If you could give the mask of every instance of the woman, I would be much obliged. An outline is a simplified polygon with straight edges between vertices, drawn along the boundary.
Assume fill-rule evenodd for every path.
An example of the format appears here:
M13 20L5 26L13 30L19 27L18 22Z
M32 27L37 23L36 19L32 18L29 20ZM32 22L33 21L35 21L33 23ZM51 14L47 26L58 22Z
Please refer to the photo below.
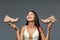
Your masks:
M13 19L13 18L9 17L8 16L4 19L4 22L8 23L13 29L16 30L16 38L17 40L49 40L49 37L50 37L50 30L52 25L54 23L51 21L49 22L49 24L48 24L48 28L47 28L47 35L45 36L42 28L41 27L39 22L39 19L35 11L30 11L28 14L26 18L26 25L23 26L21 29L19 33L19 28L14 24L16 21L18 21L18 18L17 19ZM12 20L14 20L12 21ZM20 33L20 34L19 34Z

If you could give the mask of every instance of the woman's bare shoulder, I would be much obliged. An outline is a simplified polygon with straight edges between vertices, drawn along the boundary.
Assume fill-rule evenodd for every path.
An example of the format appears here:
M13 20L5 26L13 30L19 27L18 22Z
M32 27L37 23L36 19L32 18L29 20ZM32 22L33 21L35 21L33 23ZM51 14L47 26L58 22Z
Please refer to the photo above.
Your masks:
M40 32L43 32L43 28L41 27L39 27Z
M21 27L21 31L24 31L27 26L28 25L25 25Z

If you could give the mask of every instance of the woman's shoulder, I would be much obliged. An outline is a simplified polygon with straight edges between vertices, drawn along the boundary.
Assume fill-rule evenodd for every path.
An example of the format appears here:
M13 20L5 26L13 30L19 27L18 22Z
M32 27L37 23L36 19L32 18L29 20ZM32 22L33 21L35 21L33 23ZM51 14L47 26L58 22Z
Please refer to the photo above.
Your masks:
M26 29L27 25L25 25L21 27L21 30L25 31L24 30Z
M28 25L25 25L21 27L23 28L21 29L25 29L27 26Z
M41 27L39 27L40 32L43 32L43 28Z

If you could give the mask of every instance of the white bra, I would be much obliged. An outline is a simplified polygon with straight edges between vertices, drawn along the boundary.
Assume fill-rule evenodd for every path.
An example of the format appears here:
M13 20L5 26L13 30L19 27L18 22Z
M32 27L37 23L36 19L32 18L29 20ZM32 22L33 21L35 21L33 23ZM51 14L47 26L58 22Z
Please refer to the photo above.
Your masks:
M32 40L38 40L39 36L39 33L37 29L36 30L35 32L34 32L32 36ZM24 40L29 40L29 35L27 30L25 28L24 35Z

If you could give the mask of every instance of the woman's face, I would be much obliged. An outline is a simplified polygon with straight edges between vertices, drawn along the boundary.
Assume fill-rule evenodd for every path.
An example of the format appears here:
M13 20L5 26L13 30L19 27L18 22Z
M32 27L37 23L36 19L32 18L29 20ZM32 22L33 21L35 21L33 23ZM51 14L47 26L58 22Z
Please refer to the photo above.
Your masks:
M29 21L34 21L35 16L33 12L29 12L26 18L28 22Z

